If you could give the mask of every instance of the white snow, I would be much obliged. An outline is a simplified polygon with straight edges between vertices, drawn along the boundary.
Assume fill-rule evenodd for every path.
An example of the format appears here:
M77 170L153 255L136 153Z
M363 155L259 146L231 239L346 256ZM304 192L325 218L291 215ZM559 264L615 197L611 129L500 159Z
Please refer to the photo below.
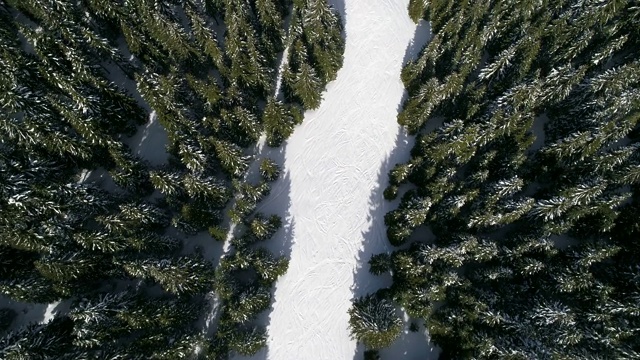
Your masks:
M60 302L53 302L55 303L48 304L45 310L44 316L43 323L47 323L54 317L55 313L55 309L59 303Z
M275 154L283 164L283 178L274 184L271 194L257 209L267 214L274 213L283 217L284 228L270 242L269 248L290 257L290 269L276 284L273 307L266 320L269 336L267 348L256 355L253 359L361 359L364 349L349 337L348 312L352 299L387 285L389 278L370 276L366 263L372 254L393 250L386 239L383 216L396 205L383 200L382 192L387 184L387 173L397 162L406 161L413 140L403 133L395 120L405 91L399 78L404 56L413 57L427 37L422 26L416 35L416 44L412 43L416 28L407 15L407 0L383 0L379 1L347 0L334 6L341 11L345 22L346 44L344 64L335 81L328 85L320 108L306 113L304 123L297 128L282 150ZM381 353L388 359L426 359L437 356L437 350L429 344L425 333L404 333L400 342Z

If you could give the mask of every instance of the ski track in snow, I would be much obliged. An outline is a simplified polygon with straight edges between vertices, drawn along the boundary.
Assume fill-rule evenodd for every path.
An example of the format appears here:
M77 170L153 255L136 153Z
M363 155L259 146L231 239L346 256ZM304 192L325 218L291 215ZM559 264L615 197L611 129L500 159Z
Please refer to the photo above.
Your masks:
M296 129L280 153L285 178L275 184L271 195L258 208L260 212L277 214L283 217L285 239L279 252L290 257L289 271L276 283L272 308L263 318L269 334L267 347L251 359L362 359L363 347L350 338L348 326L348 312L353 298L378 289L387 279L369 275L366 263L372 254L393 250L386 239L383 215L396 205L385 202L381 192L387 184L387 173L397 162L406 161L412 141L401 130L395 119L405 91L400 79L403 57L415 55L429 34L421 27L417 32L407 13L408 0L392 1L339 0L333 6L341 12L345 23L346 47L343 66L335 80L327 86L320 108L306 113L304 123ZM424 333L405 332L395 346L382 352L386 359L425 359L434 351ZM282 241L282 230L270 242ZM416 32L416 45L412 44Z

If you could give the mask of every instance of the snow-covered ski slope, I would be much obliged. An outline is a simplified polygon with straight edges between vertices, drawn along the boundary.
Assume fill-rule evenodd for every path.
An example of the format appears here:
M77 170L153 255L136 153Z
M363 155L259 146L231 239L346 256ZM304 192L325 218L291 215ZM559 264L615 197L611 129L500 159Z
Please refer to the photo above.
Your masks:
M382 193L387 183L387 172L394 164L406 160L413 140L405 136L395 120L405 92L399 74L406 57L416 53L425 42L429 34L424 25L418 31L407 15L407 0L348 0L331 2L342 14L345 25L346 45L343 68L339 72L336 80L328 85L320 108L306 113L304 123L297 128L282 150L264 150L263 154L284 162L284 178L274 185L271 195L257 210L267 214L274 213L283 217L285 228L270 243L284 239L285 244L280 250L291 258L288 273L277 282L272 309L265 320L269 334L268 347L252 358L277 360L362 359L363 348L350 338L348 327L348 310L354 296L360 296L386 285L386 279L370 275L366 263L372 254L392 250L386 238L383 216L396 205L384 201ZM424 333L406 332L394 347L384 350L383 357L391 359L429 359L429 354L436 356Z

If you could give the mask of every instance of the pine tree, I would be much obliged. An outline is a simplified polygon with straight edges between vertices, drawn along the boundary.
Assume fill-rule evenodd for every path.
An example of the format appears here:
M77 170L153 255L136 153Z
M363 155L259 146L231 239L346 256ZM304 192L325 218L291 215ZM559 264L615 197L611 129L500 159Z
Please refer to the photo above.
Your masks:
M303 118L302 114L298 108L294 106L288 105L272 99L270 99L265 108L262 119L267 137L267 144L273 147L277 147L281 145L283 141L291 135L295 126L300 124Z
M61 318L55 318L47 324L30 324L16 331L10 333L0 340L0 354L5 359L44 358L55 358L63 356L66 352L70 350L70 335L69 319Z
M220 140L214 140L213 144L214 146L216 155L224 170L231 175L235 177L241 176L248 167L248 157L244 155L240 147L232 143Z
M321 83L314 69L309 65L304 63L300 66L300 70L295 74L295 78L290 86L291 86L292 92L296 100L300 101L303 107L307 109L315 109L319 107L322 99L321 92Z
M282 225L282 221L280 217L276 215L273 215L268 218L262 214L258 213L251 221L249 225L251 233L259 240L265 240L271 238L275 233Z
M388 300L376 297L375 295L370 295L356 300L349 311L350 319L350 329L352 337L365 345L368 349L379 349L388 346L395 341L400 334L402 326L402 321L396 314L395 307Z
M243 356L250 356L256 354L261 349L266 346L267 334L265 330L256 327L245 330L238 330L233 332L230 337L229 346L235 352Z
M410 0L409 2L408 9L409 15L414 22L417 23L422 19L426 17L426 12L428 8L429 4L426 0Z
M185 174L182 179L182 185L191 198L200 199L210 202L215 206L224 206L230 198L231 196L229 189L220 181L212 177L202 177L190 174Z
M274 181L278 178L280 174L280 170L277 164L272 160L268 158L264 158L260 164L260 173L262 177L265 181L270 181L268 182Z
M123 261L122 265L125 271L133 277L150 278L156 281L167 291L174 294L192 294L205 291L211 286L213 275L213 270L208 262L198 257L182 257L175 259L162 259L158 260L150 259L143 260Z
M255 318L259 314L268 308L271 302L271 294L269 288L262 286L254 286L245 288L228 303L228 315L233 322L240 323L245 323Z

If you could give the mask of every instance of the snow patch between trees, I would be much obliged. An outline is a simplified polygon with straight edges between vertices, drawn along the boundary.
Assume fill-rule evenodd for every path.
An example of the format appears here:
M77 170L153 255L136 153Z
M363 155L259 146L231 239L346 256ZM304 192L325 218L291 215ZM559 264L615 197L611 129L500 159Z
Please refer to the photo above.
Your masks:
M168 142L168 136L165 130L159 122L155 111L152 111L149 117L149 121L144 127L139 129L133 137L125 140L124 142L132 148L132 153L147 161L152 165L156 166L165 164L168 159L168 154L166 150L166 145Z

